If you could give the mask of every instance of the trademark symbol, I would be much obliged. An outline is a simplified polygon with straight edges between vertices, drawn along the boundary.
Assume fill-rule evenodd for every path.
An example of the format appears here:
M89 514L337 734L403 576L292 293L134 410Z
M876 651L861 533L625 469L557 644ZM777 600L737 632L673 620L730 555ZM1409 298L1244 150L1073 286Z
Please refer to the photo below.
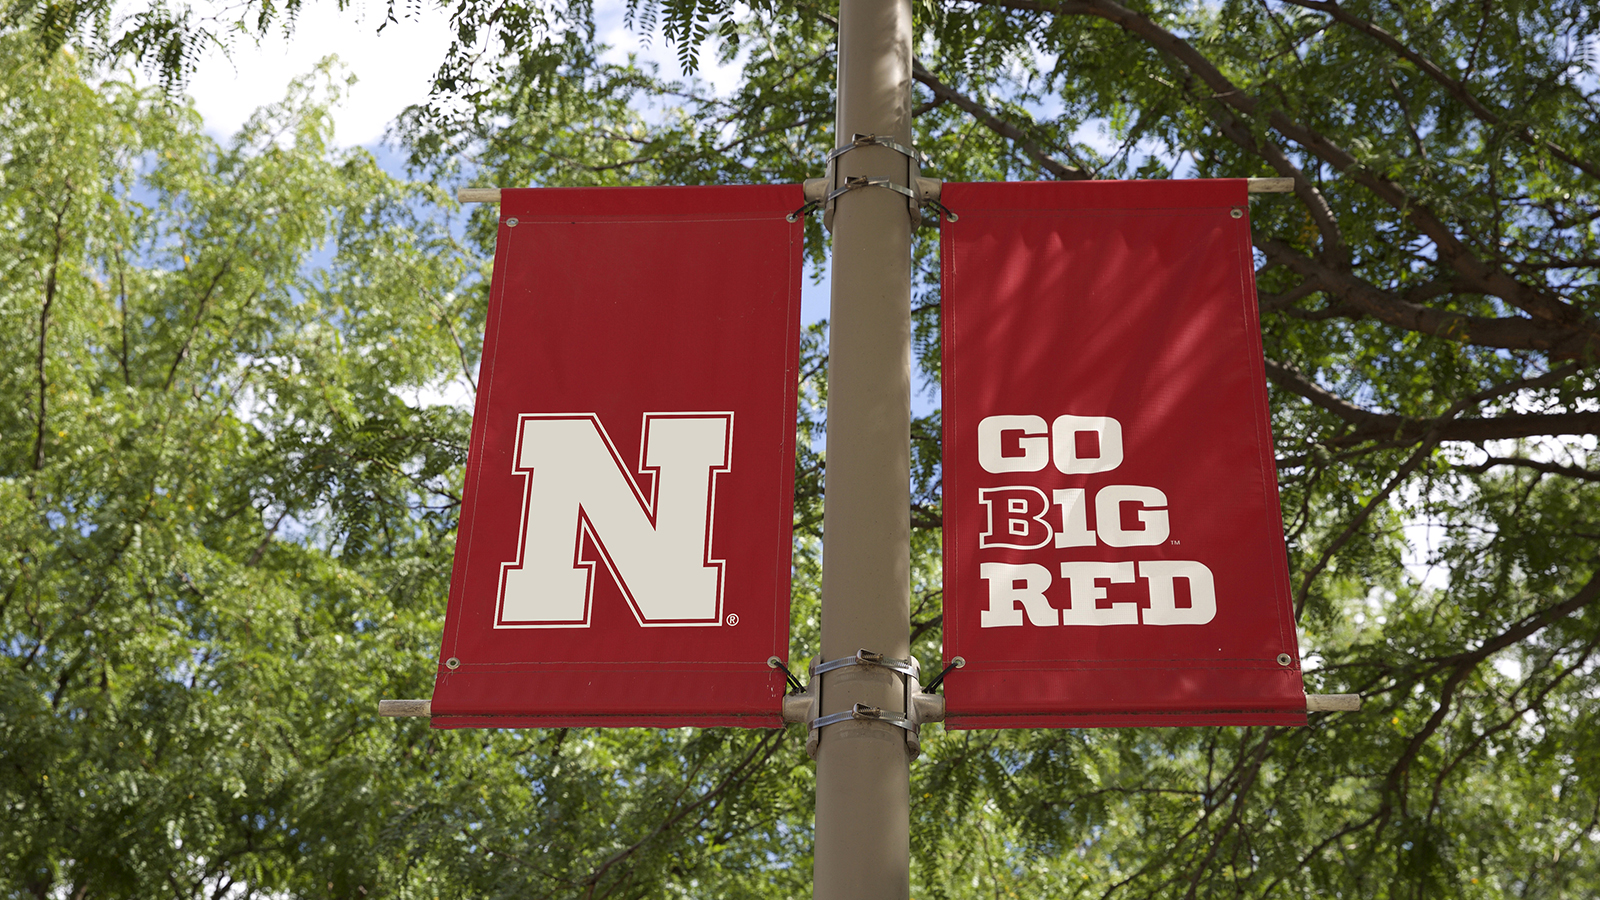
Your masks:
M730 613L726 617L726 625L733 626L738 624L739 618L737 614Z
M1176 539L1170 541L1170 544L1175 546L1177 545L1181 545L1181 541Z

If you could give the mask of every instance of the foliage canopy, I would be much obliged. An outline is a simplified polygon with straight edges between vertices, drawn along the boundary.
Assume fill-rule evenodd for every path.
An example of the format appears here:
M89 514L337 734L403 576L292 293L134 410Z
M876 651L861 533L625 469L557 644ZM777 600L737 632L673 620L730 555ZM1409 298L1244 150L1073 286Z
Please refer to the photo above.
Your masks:
M324 71L219 146L168 96L107 78L91 61L133 53L181 80L184 52L157 54L118 31L106 5L9 2L0 47L0 397L0 726L0 882L11 896L792 896L808 892L811 772L796 733L705 731L442 732L372 719L376 698L423 695L432 676L468 420L443 394L472 380L492 213L479 210L458 239L437 190L387 175L366 152L332 149L326 110L340 84ZM926 0L917 4L916 139L945 180L1292 176L1294 196L1254 200L1258 278L1288 539L1310 691L1363 693L1363 712L1314 716L1310 727L931 733L912 775L915 896L1584 897L1600 892L1600 559L1600 38L1600 12L1583 0L1468 2ZM397 134L428 181L512 185L792 182L814 174L831 143L833 24L830 5L636 0L627 10L643 31L661 23L686 59L712 53L743 72L731 93L602 54L590 3L464 0L435 98L404 116ZM815 648L826 332L807 335L798 474L794 657ZM928 667L939 653L938 423L916 421L915 649ZM919 238L918 362L936 380L938 284L931 223ZM295 7L247 3L231 21L249 31L282 23ZM168 7L167 47L210 39ZM1427 578L1403 563L1424 528Z

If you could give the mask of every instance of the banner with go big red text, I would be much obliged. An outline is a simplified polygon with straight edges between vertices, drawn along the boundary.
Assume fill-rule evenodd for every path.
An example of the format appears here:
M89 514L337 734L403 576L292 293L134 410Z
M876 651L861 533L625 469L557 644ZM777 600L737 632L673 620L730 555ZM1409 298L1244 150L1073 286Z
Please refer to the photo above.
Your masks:
M451 591L432 706L434 727L778 725L785 677L766 660L787 658L802 226L785 216L804 202L799 185L729 187L504 190Z
M945 184L942 200L960 219L942 226L945 618L945 657L966 662L945 681L949 728L1305 723L1305 707L1280 514L1257 312L1245 180L1193 181Z

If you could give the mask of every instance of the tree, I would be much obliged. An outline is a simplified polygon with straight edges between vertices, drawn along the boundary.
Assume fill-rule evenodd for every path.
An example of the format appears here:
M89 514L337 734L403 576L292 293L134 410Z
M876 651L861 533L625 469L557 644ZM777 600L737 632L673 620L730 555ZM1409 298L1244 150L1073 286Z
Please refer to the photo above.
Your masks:
M932 733L912 774L916 895L1588 897L1600 886L1596 564L1600 337L1600 16L1586 2L1422 3L1263 0L1257 3L968 0L918 5L917 141L945 180L1276 175L1295 178L1294 196L1253 200L1260 295L1285 515L1310 690L1362 692L1361 714L1314 714L1311 727ZM400 406L384 383L430 384L470 360L482 297L460 257L368 239L339 245L380 272L420 267L453 298L443 314L397 302L396 339L418 339L422 321L451 324L409 370L359 323L390 306L350 276L261 313L260 336L327 309L328 340L215 351L208 366L277 364L287 388L191 391L171 416L232 423L264 475L212 457L210 480L303 530L266 544L258 515L197 515L172 547L123 560L127 496L191 522L162 495L125 488L69 450L50 425L83 403L82 423L113 421L89 401L120 376L114 328L52 312L48 296L112 297L109 258L58 190L38 189L7 239L33 262L6 279L7 309L27 309L35 328L7 330L7 395L38 399L6 424L8 596L7 780L29 816L84 800L41 781L113 762L99 704L98 661L144 645L133 612L105 646L74 630L111 614L67 605L138 576L191 636L152 670L185 673L258 640L197 618L185 581L207 559L245 603L275 596L285 618L347 597L340 616L396 610L406 637L329 617L325 629L370 652L361 704L334 659L276 659L275 680L180 684L150 676L178 704L233 704L296 679L301 706L265 711L328 750L293 769L309 783L343 772L348 793L288 794L341 850L307 852L284 837L311 827L286 818L263 823L251 866L198 876L305 894L358 873L368 891L626 896L804 893L808 865L809 775L795 734L566 731L432 736L363 719L379 691L425 684L437 608L453 519L448 496L465 423L442 410ZM700 52L742 62L743 80L729 96L641 65L603 62L588 4L465 1L457 7L458 47L441 71L435 102L410 112L400 131L420 172L482 184L615 184L795 181L817 174L831 135L832 19L827 5L630 4L641 29L661 21L687 61ZM195 317L205 288L171 258L143 267L145 313L131 318L183 373L212 373L182 343L186 321L223 347L222 314ZM939 647L937 416L917 422L916 652L930 665ZM812 653L822 456L801 451L795 658ZM101 888L99 837L28 842L7 868ZM919 246L918 361L937 379L937 268L931 221ZM365 591L249 581L256 545L286 573L305 566L367 579ZM242 762L217 762L194 829L224 835L254 802L215 805ZM819 431L826 400L820 331L807 344L802 447ZM149 859L220 860L185 836L182 850L152 838ZM1404 565L1408 533L1427 526L1426 579ZM325 372L347 403L337 418L301 372ZM69 834L60 823L106 819L85 807L16 834ZM234 171L200 152L182 170L198 183ZM24 664L35 629L51 635L48 669ZM344 213L338 228L383 235L385 218ZM468 233L483 258L491 213L478 211ZM365 831L332 826L359 795ZM33 625L46 608L70 628ZM273 270L296 285L300 261ZM262 143L239 158L278 158Z
M328 153L330 72L298 82L286 103L260 112L228 148L204 138L193 110L120 81L86 82L70 53L36 64L15 32L0 51L0 92L5 104L1 302L6 314L0 440L1 620L7 643L0 685L0 854L6 896L221 896L231 884L303 894L376 885L408 862L366 853L407 787L374 777L400 760L426 752L420 735L378 726L365 714L380 693L423 682L437 618L425 600L441 592L448 553L447 478L460 463L463 414L447 407L407 405L397 394L431 386L466 363L449 330L469 326L475 262L420 210L438 194L385 176L367 153ZM328 240L332 261L313 272L306 261Z
M227 147L205 138L193 109L115 79L90 83L70 53L39 63L16 32L0 48L0 96L5 104L0 293L3 395L17 401L0 408L0 630L6 635L0 690L0 892L9 897L518 896L573 884L654 894L669 870L764 885L780 840L752 841L746 832L768 828L756 800L790 793L777 753L799 758L798 743L780 733L433 733L423 723L376 719L378 698L428 694L447 586L470 415L445 399L456 384L471 390L485 301L484 264L452 237L441 190L392 178L364 151L331 151L328 108L344 85L329 66L296 84L286 102L261 111ZM716 842L646 841L663 810ZM507 875L546 845L590 848ZM694 792L682 791L682 761L697 760ZM745 854L737 861L724 849L737 835Z

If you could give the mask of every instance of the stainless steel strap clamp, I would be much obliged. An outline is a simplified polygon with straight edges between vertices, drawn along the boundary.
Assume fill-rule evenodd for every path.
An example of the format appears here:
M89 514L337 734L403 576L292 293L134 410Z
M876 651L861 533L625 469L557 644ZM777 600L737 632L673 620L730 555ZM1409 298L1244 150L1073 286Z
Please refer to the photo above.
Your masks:
M905 196L908 202L908 212L914 225L921 221L921 205L930 200L937 201L941 182L919 178L920 167L925 161L920 152L887 136L856 133L849 143L835 148L825 157L826 177L806 180L805 188L807 201L823 206L823 225L831 231L836 199L851 191L867 187L883 187ZM858 175L844 177L841 184L838 160L849 152L869 147L882 147L905 157L904 177L891 168L892 175Z
M921 165L927 161L924 156L915 149L899 143L885 136L857 133L852 136L852 142L836 148L828 153L824 161L831 165L835 159L853 150L868 146L881 146L898 152Z
M872 187L881 187L903 195L915 203L918 199L916 193L906 186L896 183L887 177L869 176L851 176L846 178L845 185L826 194L825 202L831 203L839 197L855 190Z
M855 703L851 710L826 715L813 720L809 725L813 730L850 720L869 720L885 722L915 733L919 731L919 725L906 715L859 703Z
M921 754L920 723L930 721L942 721L944 716L943 696L922 693L920 686L920 665L916 659L887 657L880 653L863 649L852 656L829 660L816 660L810 667L811 680L804 693L787 695L783 702L783 717L786 722L805 723L808 727L806 746L807 753L815 757L823 728L849 721L881 722L904 730L909 759ZM887 669L897 674L902 681L902 710L898 711L857 703L847 710L821 716L824 674L853 666L865 666Z
M813 676L845 667L860 665L873 665L890 669L915 678L920 676L920 664L914 659L903 659L888 657L872 651L861 649L853 656L814 663L811 668Z

